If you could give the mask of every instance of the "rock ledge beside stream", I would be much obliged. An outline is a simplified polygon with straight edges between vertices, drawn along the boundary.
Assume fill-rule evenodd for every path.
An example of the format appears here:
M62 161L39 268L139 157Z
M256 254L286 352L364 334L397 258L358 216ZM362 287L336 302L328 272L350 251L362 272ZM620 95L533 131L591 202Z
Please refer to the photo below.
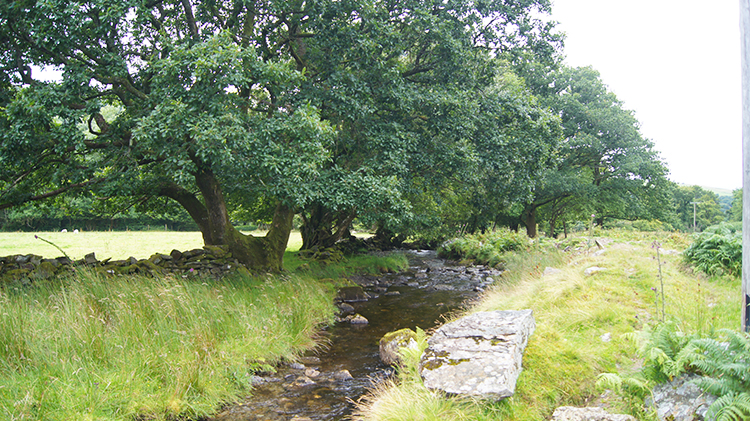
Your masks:
M522 354L535 327L532 309L519 311L496 311L475 313L444 325L433 334L428 341L428 347L423 354L420 363L420 371L426 387L441 390L447 393L467 395L491 399L502 399L513 395L517 379L522 367Z

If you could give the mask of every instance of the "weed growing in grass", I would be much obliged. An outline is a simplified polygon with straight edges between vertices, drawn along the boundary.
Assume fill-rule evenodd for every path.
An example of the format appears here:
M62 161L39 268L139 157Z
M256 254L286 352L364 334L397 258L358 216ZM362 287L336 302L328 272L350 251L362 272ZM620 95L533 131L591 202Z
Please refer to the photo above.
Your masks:
M38 235L34 235L34 238L40 240L53 246L59 250L64 256L70 260L71 260L67 253L64 250L54 243L50 241L40 237Z
M660 286L661 296L661 316L662 314L661 321L664 322L665 320L665 306L664 285L662 273L662 265L660 253L661 244L656 240L652 244L652 248L656 250L656 254L658 266L658 277ZM658 309L658 303L657 306Z

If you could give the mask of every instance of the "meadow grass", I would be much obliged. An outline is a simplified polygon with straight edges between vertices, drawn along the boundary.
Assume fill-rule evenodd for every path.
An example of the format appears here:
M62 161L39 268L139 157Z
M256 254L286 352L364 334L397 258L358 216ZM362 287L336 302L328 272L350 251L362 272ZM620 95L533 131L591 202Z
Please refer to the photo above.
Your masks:
M583 406L602 403L614 412L629 413L641 419L650 416L643 411L642 402L634 402L627 396L609 395L605 400L596 385L597 375L607 372L629 373L638 369L639 361L636 344L629 339L633 334L662 319L656 252L652 245L655 240L660 243L666 305L666 319L677 323L684 332L708 332L721 328L737 329L740 325L740 280L732 278L706 279L691 273L678 253L690 243L690 237L677 234L612 232L598 233L610 240L598 239L606 245L601 252L595 246L580 254L561 253L555 248L539 246L522 253L512 253L506 256L507 271L501 282L483 296L481 302L468 311L533 309L537 327L523 356L523 368L514 396L496 403L450 399L424 388L413 366L404 369L411 379L396 386L380 388L360 406L356 420L394 420L443 419L432 415L439 413L447 419L476 420L548 420L555 408L566 405ZM590 275L584 275L585 269L596 266L605 269ZM559 268L559 272L544 274L547 266Z

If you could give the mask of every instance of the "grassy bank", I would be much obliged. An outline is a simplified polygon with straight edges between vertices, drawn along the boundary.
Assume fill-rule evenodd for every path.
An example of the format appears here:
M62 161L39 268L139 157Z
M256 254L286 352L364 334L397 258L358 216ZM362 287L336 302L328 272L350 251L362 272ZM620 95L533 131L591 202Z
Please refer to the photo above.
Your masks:
M415 360L403 371L401 385L381 388L361 409L357 419L380 420L438 419L445 420L542 420L550 417L555 408L566 405L580 406L603 405L614 411L648 419L649 415L641 410L643 404L626 395L606 394L595 385L599 374L609 372L627 373L637 370L640 364L637 346L627 337L663 319L674 321L683 332L707 332L721 328L738 328L740 323L740 281L732 278L705 279L686 270L679 254L690 242L689 238L678 235L617 232L603 232L599 241L605 248L600 251L584 238L561 244L562 250L569 246L567 254L549 246L535 246L523 253L507 254L503 259L508 270L503 281L485 295L480 303L469 312L533 308L537 326L524 355L524 370L519 379L515 395L498 403L481 403L446 398L424 388L416 373ZM654 241L659 241L665 300L663 315L658 263ZM584 270L594 267L603 269L590 275L585 275ZM557 267L559 271L544 271L548 267Z
M183 279L102 278L92 273L83 273L74 278L41 283L28 287L0 290L0 418L16 420L128 420L142 415L150 419L171 419L179 415L193 417L209 414L222 402L230 402L250 391L249 377L255 369L263 369L283 358L290 358L315 345L314 337L320 323L331 322L333 286L293 277L281 281L239 277L219 282L188 281Z
M344 276L355 273L399 270L407 265L405 256L358 256L333 264L323 265L301 261L291 249L286 256L297 267L306 264L305 268L272 277L237 276L219 281L168 276L159 279L135 277L103 277L81 268L71 278L40 281L24 286L14 283L0 284L0 420L157 420L196 419L214 413L223 405L252 393L250 378L258 370L271 370L276 362L292 358L317 345L315 339L321 325L332 322L334 309L332 299ZM138 249L147 256L156 251L201 247L175 240L192 233L139 233L127 240L111 235L124 233L58 233L62 238L87 239L85 253L95 251L98 256L135 256ZM106 238L114 247L102 253L93 238ZM3 253L32 253L56 255L48 251L20 250L17 246ZM54 248L37 240L33 246ZM293 240L290 248L299 249Z

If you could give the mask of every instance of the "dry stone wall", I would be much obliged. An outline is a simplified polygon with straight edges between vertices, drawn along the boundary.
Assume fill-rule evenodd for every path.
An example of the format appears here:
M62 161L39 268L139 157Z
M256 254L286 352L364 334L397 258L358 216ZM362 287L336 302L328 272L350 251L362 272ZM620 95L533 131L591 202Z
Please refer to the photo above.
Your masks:
M248 269L237 261L226 248L219 246L206 246L202 249L196 249L182 252L174 249L170 254L157 253L146 259L137 259L133 257L123 260L114 260L110 259L98 260L93 252L81 259L74 261L67 257L47 258L33 254L15 255L0 257L0 281L46 279L56 276L68 274L79 268L88 268L96 272L109 275L159 275L171 273L183 276L204 276L219 277L234 272L249 273Z

